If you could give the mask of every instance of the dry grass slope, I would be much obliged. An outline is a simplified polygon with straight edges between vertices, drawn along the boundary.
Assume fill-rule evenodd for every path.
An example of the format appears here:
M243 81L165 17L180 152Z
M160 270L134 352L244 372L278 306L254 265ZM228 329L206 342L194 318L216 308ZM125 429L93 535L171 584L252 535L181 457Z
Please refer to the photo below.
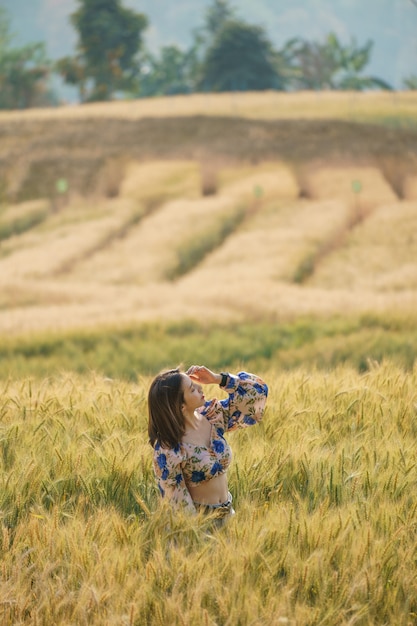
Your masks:
M417 123L416 93L301 93L293 94L268 92L262 93L195 95L37 110L0 112L0 198L21 199L53 195L56 179L66 176L72 189L83 192L98 188L113 193L117 188L127 159L192 158L198 160L216 157L240 162L244 161L285 158L299 164L315 158L324 159L339 157L378 163L401 194L404 187L404 174L410 171L410 155L415 154L415 134ZM403 134L387 130L386 125L404 130Z

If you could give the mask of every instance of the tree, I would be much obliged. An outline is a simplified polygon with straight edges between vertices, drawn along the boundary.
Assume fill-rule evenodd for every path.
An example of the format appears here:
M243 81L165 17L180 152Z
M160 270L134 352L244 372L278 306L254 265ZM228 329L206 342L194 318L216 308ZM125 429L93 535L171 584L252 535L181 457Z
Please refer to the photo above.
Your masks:
M143 97L162 95L168 95L189 93L193 91L194 87L194 83L193 74L196 61L195 54L195 50L192 48L185 52L175 45L163 46L158 57L149 53L143 59L139 88L139 95Z
M373 46L373 42L370 39L362 48L357 46L355 40L352 40L349 45L343 48L335 35L330 34L328 39L329 43L337 49L340 60L340 73L336 81L336 88L343 90L356 90L361 91L367 89L375 89L392 90L391 86L381 78L362 74L370 60Z
M282 82L276 68L274 51L263 29L237 20L227 20L217 33L207 51L201 67L200 89L214 91L233 91L262 90L273 88L282 88Z
M142 35L148 24L147 16L123 7L120 0L77 0L80 6L70 17L72 23L78 33L79 38L76 57L65 57L57 63L56 68L68 84L79 85L81 100L111 100L116 92L121 91L137 90L137 80L140 68L137 56L142 46Z
M325 89L346 89L359 90L376 88L385 89L391 89L390 85L378 77L362 75L362 72L370 60L373 42L369 40L363 47L358 47L354 39L347 46L343 46L335 34L331 32L323 42L309 42L301 39L293 40L292 46L293 62L293 81L296 88L316 90Z
M329 88L334 88L334 75L340 67L341 61L337 56L339 51L330 46L325 43L323 44L299 39L294 41L292 49L293 55L293 77L296 88L311 90L317 90Z
M296 37L285 42L285 43L281 49L274 51L274 62L277 73L280 78L280 82L283 89L291 89L300 73L299 69L294 65L294 60L299 40Z
M71 57L70 56L59 59L55 64L55 71L60 74L66 83L78 87L81 102L88 100L87 85L86 87L87 81L86 67L81 56Z
M214 38L220 31L226 22L233 20L235 17L235 11L234 9L227 0L214 0L213 2L206 11L204 29L209 37Z
M235 9L230 5L229 0L212 0L212 4L205 10L203 25L192 30L193 42L190 48L186 53L188 65L187 69L189 82L192 86L193 91L197 90L202 81L202 65L208 49L212 44L216 36L226 22L235 18Z
M50 63L46 56L46 50L43 43L36 43L27 45L21 48L11 48L12 39L9 20L5 11L0 8L0 109L9 109L26 108L34 106L41 106L53 103L53 96L48 92L47 82L50 72Z

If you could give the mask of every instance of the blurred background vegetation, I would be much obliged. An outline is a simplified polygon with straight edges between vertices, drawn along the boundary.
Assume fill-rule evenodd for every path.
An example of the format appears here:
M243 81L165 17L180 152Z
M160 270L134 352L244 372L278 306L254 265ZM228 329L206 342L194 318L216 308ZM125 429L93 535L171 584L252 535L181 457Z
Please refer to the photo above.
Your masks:
M201 17L201 25L191 33L191 44L185 47L169 43L162 45L157 52L150 50L145 43L145 34L152 26L148 16L125 7L121 0L78 0L78 7L69 17L77 39L74 53L53 61L48 56L45 42L36 42L20 47L15 44L8 12L0 7L0 109L15 109L59 104L59 97L50 87L52 77L58 75L67 84L77 89L80 102L99 101L201 92L248 91L271 89L285 91L310 90L348 90L393 89L392 85L384 78L368 72L374 44L371 39L358 43L353 36L346 44L334 31L321 38L290 37L280 48L273 45L265 28L243 20L229 0L213 0ZM403 88L417 89L417 75L403 76Z

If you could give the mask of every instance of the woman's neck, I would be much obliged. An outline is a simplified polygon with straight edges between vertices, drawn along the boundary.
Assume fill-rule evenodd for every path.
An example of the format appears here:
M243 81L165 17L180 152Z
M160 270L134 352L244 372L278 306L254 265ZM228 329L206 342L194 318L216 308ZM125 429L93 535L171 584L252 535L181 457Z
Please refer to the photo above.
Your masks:
M198 411L194 411L191 415L184 415L185 419L185 433L192 431L198 430L199 427L201 423L201 416L196 412Z

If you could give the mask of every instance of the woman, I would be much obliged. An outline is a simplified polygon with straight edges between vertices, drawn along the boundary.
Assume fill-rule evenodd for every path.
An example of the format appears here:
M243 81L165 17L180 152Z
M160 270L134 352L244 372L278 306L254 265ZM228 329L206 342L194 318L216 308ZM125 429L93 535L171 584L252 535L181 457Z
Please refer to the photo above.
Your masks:
M231 450L223 435L226 431L230 431L256 424L262 419L268 392L268 388L264 381L255 375L244 372L234 375L227 373L216 374L206 367L193 365L185 373L177 369L169 370L158 375L151 384L148 397L149 420L148 429L150 442L154 449L154 469L161 495L169 500L174 508L182 508L195 514L198 510L214 511L221 517L233 515L232 497L228 489L227 472L232 456ZM215 399L206 401L201 384L217 384L228 393L229 398L222 400Z

